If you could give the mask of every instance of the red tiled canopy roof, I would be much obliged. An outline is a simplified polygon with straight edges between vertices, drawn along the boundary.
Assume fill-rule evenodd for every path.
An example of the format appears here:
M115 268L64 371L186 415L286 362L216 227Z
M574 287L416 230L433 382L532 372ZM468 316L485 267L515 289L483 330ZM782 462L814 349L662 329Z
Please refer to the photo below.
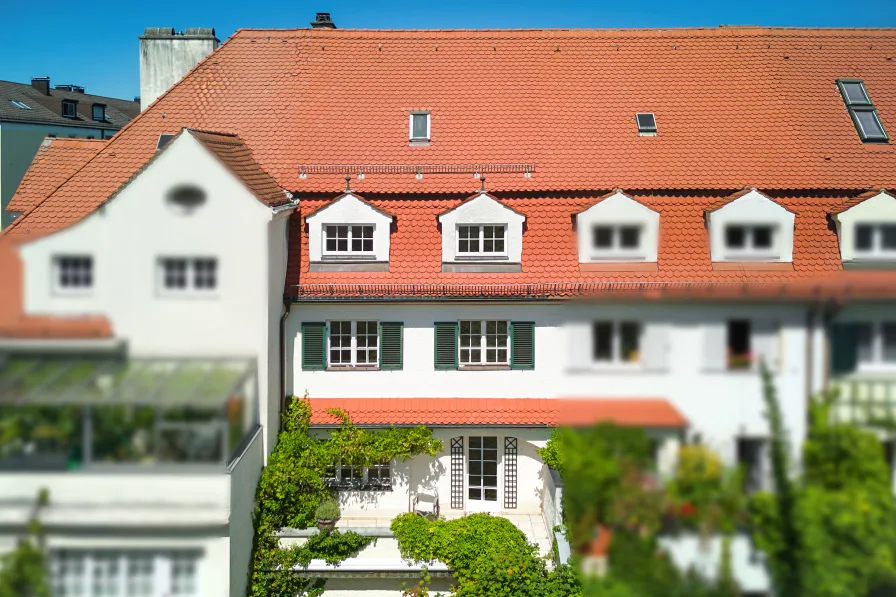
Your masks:
M873 186L895 187L896 149L893 144L862 144L835 85L836 78L861 76L888 129L896 122L896 36L891 29L789 29L732 27L715 29L462 31L240 30L118 134L92 160L6 234L38 236L71 225L110 197L153 156L159 134L174 134L184 127L229 131L239 135L263 170L288 191L339 193L344 174L297 176L301 164L411 164L424 165L529 163L537 165L530 179L518 174L488 174L489 192L605 191L611 188L717 190L716 198L749 185L764 190L785 189L863 190ZM472 191L470 174L412 176L371 174L353 186L360 193L447 193L463 197ZM408 112L428 109L432 115L432 144L408 146ZM634 116L639 111L656 113L659 135L638 137Z
M336 408L346 411L355 425L419 425L444 426L491 425L530 426L587 425L604 421L630 426L681 428L687 426L687 421L673 405L664 399L612 399L480 398L311 398L310 402L312 409L311 424L316 425L338 425L338 419L327 413L327 409Z

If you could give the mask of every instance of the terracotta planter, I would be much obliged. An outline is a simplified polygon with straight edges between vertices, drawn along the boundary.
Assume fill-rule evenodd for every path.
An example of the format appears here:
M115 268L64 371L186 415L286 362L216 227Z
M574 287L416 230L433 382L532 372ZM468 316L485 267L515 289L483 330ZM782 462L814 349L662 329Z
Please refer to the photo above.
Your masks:
M329 520L325 520L317 519L317 525L319 530L334 530L338 519Z

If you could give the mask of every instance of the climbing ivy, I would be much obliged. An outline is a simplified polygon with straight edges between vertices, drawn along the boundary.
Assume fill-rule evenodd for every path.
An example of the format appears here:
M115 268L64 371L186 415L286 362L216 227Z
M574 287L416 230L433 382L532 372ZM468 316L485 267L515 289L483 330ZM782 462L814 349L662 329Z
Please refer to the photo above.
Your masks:
M49 503L49 493L43 488L36 499L33 515L28 525L27 534L19 539L16 548L0 557L0 597L49 597L50 591L47 575L46 554L43 544L43 531L38 516L39 510Z
M307 394L304 398L290 397L283 418L283 429L258 484L253 559L248 595L252 597L295 597L299 595L316 596L323 591L323 580L310 578L301 570L313 559L322 559L334 565L356 554L374 540L352 532L326 531L313 535L304 545L287 548L280 547L277 532L284 527L304 529L316 523L315 510L321 501L332 496L334 492L323 482L327 469L341 459L349 460L358 465L367 466L385 460L404 460L419 454L435 455L442 451L442 442L433 438L430 430L422 426L411 428L391 428L375 431L354 427L348 413L338 409L327 410L340 421L340 426L327 437L313 437L310 430L311 409Z
M452 587L453 597L573 597L582 595L576 575L569 566L558 566L549 571L544 559L538 556L537 547L528 542L524 534L507 519L483 514L473 514L449 521L441 520L430 521L413 513L398 515L392 522L391 527L403 557L409 561L428 564L438 560L453 570L457 584ZM416 596L429 595L426 587L418 585L412 594Z

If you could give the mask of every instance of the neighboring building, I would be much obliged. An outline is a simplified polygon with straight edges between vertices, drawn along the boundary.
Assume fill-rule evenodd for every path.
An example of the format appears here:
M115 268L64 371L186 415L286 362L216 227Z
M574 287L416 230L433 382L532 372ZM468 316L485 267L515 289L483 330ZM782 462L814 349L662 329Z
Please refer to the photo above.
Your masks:
M341 406L363 426L429 424L445 445L443 454L363 468L334 462L330 482L340 490L344 523L380 537L376 544L335 569L315 560L310 572L331 578L327 594L399 594L400 583L419 573L400 559L387 521L434 493L445 517L485 511L509 517L545 552L551 543L562 487L536 454L555 426L607 420L644 427L655 442L658 472L669 473L681 442L703 441L749 471L749 489L768 487L767 429L758 363L771 369L793 443L804 439L809 397L842 379L887 406L896 379L894 196L896 153L883 128L896 118L896 78L881 68L896 40L894 30L807 30L756 28L607 31L351 31L319 17L311 30L240 30L139 116L125 132L103 145L74 174L41 158L14 200L34 207L0 237L0 260L20 274L7 300L16 316L0 323L7 366L0 374L0 393L29 378L26 367L58 366L59 351L91 349L103 357L73 380L70 367L51 371L39 388L18 389L23 403L40 402L47 391L99 410L96 387L125 401L151 395L154 404L215 404L218 413L242 395L242 417L228 419L229 437L252 437L220 455L214 489L202 482L215 521L174 514L201 502L182 491L154 494L135 482L116 501L158 511L152 522L179 532L153 536L153 547L172 550L183 524L202 559L203 595L216 597L225 583L210 572L230 562L230 595L244 587L251 535L251 498L262 461L274 447L284 395L309 393L315 433L325 434L336 422L325 409ZM145 519L119 517L101 487L86 494L65 491L77 476L101 475L96 450L81 450L83 469L42 478L64 490L50 508L51 549L61 563L74 551L90 566L89 578L105 577L101 548L133 549L151 544L146 536L121 541L104 524L132 529ZM746 591L767 591L768 577L744 536L734 544L734 570ZM68 531L64 514L86 500L96 508L96 524L84 535ZM688 540L673 545L673 558L717 570L712 558ZM206 398L203 383L226 377L221 358L242 382ZM2 483L11 499L26 500L33 484ZM121 442L145 446L145 434L129 428ZM66 179L38 189L41 170ZM101 419L84 415L91 438L99 434ZM313 532L284 530L284 545ZM163 356L162 374L147 363ZM158 559L155 570L175 570ZM429 572L450 577L438 564Z
M144 35L140 37L140 111L145 109L186 74L200 61L217 48L220 43L213 28L188 28L183 32L176 32L173 28L161 27L145 28Z
M58 85L53 89L48 78L32 78L31 85L0 80L0 199L2 203L2 227L6 227L22 211L10 209L8 205L25 173L46 137L65 139L71 138L103 140L111 137L139 113L139 102L86 94L84 87L72 85Z

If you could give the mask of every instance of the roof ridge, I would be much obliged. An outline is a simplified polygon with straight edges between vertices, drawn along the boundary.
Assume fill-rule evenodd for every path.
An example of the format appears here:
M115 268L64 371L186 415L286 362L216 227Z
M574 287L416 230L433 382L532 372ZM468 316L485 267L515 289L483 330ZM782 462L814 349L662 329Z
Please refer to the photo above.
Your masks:
M728 26L658 27L568 27L546 28L413 28L342 28L334 29L300 28L240 28L234 33L269 33L314 32L318 35L337 36L355 33L489 33L587 32L681 32L692 31L697 32L740 31L763 32L769 31L800 32L824 32L828 33L857 31L881 33L896 31L896 27L814 27L747 25L732 25Z

